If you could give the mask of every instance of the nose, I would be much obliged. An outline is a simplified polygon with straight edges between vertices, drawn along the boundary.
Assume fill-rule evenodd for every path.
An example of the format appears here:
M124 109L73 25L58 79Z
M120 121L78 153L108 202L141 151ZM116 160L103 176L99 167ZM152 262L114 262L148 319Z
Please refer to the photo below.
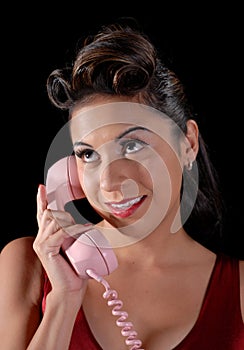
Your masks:
M121 192L121 186L122 184L127 178L126 172L124 168L123 160L115 160L113 161L112 161L103 168L101 172L100 181L100 187L102 191L107 192Z
M133 173L138 171L132 169L133 167L127 164L131 160L126 160L120 159L122 160L115 160L109 164L103 169L100 180L100 187L102 192L104 192L105 197L109 200L114 200L119 201L125 198L135 197L139 195L139 190L137 182L132 178L134 178Z

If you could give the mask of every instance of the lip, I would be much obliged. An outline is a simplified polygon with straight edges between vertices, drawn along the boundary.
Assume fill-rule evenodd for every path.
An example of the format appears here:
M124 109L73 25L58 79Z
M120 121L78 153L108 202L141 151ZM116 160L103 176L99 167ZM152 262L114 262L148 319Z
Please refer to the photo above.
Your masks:
M110 212L115 216L122 218L125 218L130 216L141 206L144 201L146 197L147 196L139 196L141 197L137 197L121 200L123 201L117 202L112 202L106 203L107 207L108 207Z

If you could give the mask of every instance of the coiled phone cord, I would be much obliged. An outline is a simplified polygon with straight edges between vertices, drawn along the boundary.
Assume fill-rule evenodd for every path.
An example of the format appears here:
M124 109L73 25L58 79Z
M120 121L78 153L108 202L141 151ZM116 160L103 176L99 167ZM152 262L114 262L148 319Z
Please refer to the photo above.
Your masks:
M121 334L126 337L125 341L126 345L131 346L128 350L145 350L141 347L143 342L137 338L137 331L133 330L133 326L132 322L125 320L128 318L128 314L126 311L122 311L121 309L123 305L122 301L118 299L118 295L117 291L112 289L107 281L102 277L96 274L94 270L90 269L87 269L86 272L90 277L94 279L100 283L105 287L105 291L103 294L103 298L108 300L107 305L113 307L112 314L119 317L116 322L118 327L122 327Z

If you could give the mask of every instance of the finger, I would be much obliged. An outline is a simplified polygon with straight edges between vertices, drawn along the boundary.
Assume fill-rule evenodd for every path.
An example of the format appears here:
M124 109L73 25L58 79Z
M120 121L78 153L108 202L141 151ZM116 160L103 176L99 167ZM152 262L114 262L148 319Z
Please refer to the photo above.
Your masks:
M87 232L87 231L91 230L92 226L93 227L95 226L92 224L80 225L82 224L76 224L74 225L65 227L64 230L68 235L68 236L73 238L75 239L79 238L79 236L83 233Z
M67 233L63 230L62 229L58 229L55 233L42 235L41 237L36 237L36 238L33 244L33 247L39 257L50 256L54 256L59 254L60 252L61 247L64 241L67 237ZM55 225L55 221L51 221L50 226L51 226Z
M38 233L35 239L35 244L38 245L42 245L42 244L46 245L49 240L53 237L52 239L57 240L57 244L61 246L64 241L68 238L70 237L68 233L60 227L54 219L50 218L50 220L46 217L44 221L45 214L46 216L46 212L45 210L42 220Z
M46 239L46 237L51 235L61 229L60 225L58 223L53 216L51 210L47 209L45 209L40 220L38 233L37 236L40 237L41 240Z
M66 236L64 236L64 242L62 243L62 247L64 251L65 250L77 239L84 233L90 230L95 225L91 224L82 225L80 224L74 224L74 225L63 227L62 226L62 230L66 233Z
M36 197L37 203L37 217L38 225L40 225L40 222L43 215L44 210L47 208L47 201L46 190L44 185L39 185L37 195L37 199Z
M64 228L68 226L74 225L75 223L75 221L71 214L69 212L65 211L51 210L51 213L54 219L55 219L59 226Z

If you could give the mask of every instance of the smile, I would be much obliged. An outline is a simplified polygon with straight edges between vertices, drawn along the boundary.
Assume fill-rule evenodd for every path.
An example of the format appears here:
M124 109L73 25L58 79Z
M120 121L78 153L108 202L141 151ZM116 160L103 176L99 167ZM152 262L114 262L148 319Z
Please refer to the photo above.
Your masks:
M130 207L136 203L137 203L141 200L143 196L139 197L138 197L134 199L128 201L124 203L112 203L111 205L113 208L126 209Z
M109 203L106 203L110 210L115 216L122 217L127 217L133 214L136 210L142 203L146 197L147 196L141 196L128 200L124 200L118 203L113 202Z

